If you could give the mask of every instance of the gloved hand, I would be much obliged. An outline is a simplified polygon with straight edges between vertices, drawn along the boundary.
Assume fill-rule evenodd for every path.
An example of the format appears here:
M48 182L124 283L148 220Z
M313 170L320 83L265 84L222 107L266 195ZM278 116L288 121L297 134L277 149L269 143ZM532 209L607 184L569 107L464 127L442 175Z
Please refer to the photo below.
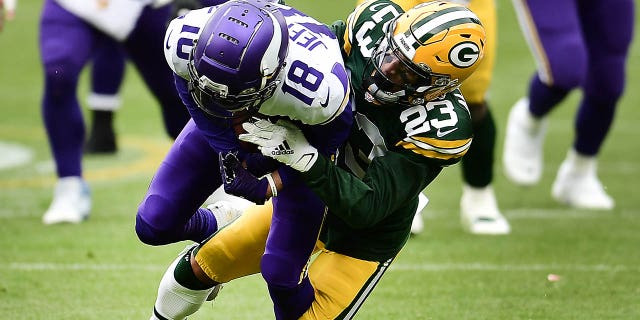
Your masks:
M274 159L265 156L257 152L249 153L244 155L243 162L246 167L246 170L255 176L260 177L272 172L278 169L282 164Z
M238 135L240 140L258 145L261 152L265 156L273 158L285 164L298 171L307 172L318 159L318 153L317 149L309 144L301 130L293 124L285 120L278 120L276 124L261 119L253 123L247 122L242 124L247 133Z
M229 152L225 154L219 152L219 159L220 171L225 192L229 194L244 198L257 204L263 204L267 198L267 190L269 183L266 178L258 179L243 167L235 153Z

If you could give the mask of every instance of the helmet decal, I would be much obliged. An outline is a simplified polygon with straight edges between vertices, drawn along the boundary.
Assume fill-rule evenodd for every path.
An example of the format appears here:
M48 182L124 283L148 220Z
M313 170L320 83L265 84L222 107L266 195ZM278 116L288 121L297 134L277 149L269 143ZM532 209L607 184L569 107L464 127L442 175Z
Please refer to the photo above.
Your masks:
M466 68L472 66L479 59L480 55L480 49L475 43L471 42L463 42L454 46L449 53L449 60L451 64L459 68Z

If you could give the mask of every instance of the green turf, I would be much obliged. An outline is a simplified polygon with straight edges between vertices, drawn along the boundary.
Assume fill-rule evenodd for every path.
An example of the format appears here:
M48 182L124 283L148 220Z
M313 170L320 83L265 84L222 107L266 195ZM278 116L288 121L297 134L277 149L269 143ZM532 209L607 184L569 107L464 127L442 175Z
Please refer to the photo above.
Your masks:
M426 233L411 240L359 314L359 319L640 319L640 198L637 190L640 177L640 149L637 144L640 97L640 44L635 40L628 65L628 85L611 132L601 153L599 173L618 206L611 212L569 210L553 201L549 193L555 173L573 138L573 116L580 93L572 94L552 116L545 151L545 172L540 185L528 188L515 187L503 177L499 160L496 164L495 187L500 205L512 224L513 234L501 237L479 237L466 234L459 228L458 213L461 185L459 168L450 168L427 190L432 202L426 210ZM124 106L115 119L122 152L112 157L85 157L84 166L94 194L94 208L90 220L80 225L43 226L40 220L51 198L54 173L40 115L42 76L37 45L38 16L42 1L20 0L17 20L10 23L0 35L0 142L17 144L31 148L35 154L32 162L7 170L0 170L0 319L147 319L154 301L158 282L164 270L185 243L155 248L143 245L137 240L133 228L137 205L144 194L150 178L170 143L162 130L159 110L132 67L128 70L123 91ZM499 30L500 42L491 99L498 126L498 147L495 158L500 159L504 126L509 106L524 94L534 64L517 26L510 1L499 0ZM269 319L271 305L262 279L257 275L227 285L215 304L207 304L192 319ZM351 1L291 1L290 2L327 23L345 16L351 6ZM87 91L86 74L78 94L83 100ZM559 274L560 282L548 282L547 274Z

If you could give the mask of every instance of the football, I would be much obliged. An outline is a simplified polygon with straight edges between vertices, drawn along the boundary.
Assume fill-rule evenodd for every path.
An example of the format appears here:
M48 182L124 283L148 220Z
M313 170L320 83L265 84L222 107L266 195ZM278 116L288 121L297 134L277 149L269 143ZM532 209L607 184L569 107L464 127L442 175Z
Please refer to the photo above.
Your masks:
M236 137L238 137L240 134L247 133L242 126L242 123L250 121L250 118L241 117L243 118L239 118L233 119L231 121L231 126L233 130ZM257 145L243 141L239 140L239 143L242 149L248 152L254 153L258 153L260 152L257 147Z

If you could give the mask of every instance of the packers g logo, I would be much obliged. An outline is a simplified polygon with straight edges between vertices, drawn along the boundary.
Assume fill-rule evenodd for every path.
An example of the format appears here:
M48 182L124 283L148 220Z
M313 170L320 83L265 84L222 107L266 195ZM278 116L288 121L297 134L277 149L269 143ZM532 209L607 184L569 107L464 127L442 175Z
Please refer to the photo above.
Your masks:
M466 68L472 66L479 59L480 51L478 46L473 42L467 41L469 42L462 42L456 45L450 50L449 55L449 60L455 67L462 68Z

